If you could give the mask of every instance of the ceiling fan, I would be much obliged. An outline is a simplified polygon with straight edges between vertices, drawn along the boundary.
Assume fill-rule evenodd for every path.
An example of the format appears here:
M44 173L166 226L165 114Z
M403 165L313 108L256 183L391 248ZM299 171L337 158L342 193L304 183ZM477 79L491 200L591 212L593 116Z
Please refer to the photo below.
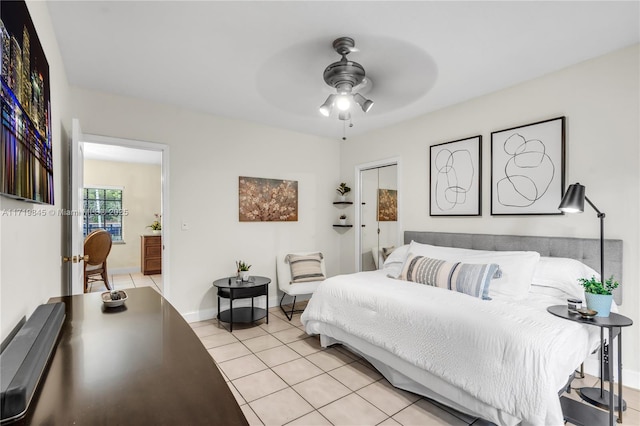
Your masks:
M333 41L333 48L342 58L338 61L331 64L324 70L323 76L325 83L335 89L337 93L329 95L325 102L320 106L319 110L322 115L326 117L330 116L335 107L338 111L338 119L345 121L351 119L351 109L355 103L366 113L370 110L373 105L373 101L364 97L361 93L353 93L354 86L356 88L366 82L366 74L363 66L356 62L348 60L346 56L352 52L357 51L354 40L349 37L341 37Z

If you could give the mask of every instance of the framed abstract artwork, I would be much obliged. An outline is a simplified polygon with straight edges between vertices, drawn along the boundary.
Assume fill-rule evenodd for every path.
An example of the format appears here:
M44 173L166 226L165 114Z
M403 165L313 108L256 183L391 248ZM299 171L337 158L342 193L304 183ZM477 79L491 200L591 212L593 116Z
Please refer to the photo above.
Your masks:
M482 136L478 135L468 138L430 146L430 216L481 216L482 144Z
M491 215L549 215L562 214L558 209L564 188L565 162L565 116L491 133Z
M2 114L0 134L0 194L13 198L41 204L54 204L53 161L49 66L25 1L3 1L0 10L0 74Z
M247 222L298 221L298 181L245 177L239 177L239 178L239 222Z

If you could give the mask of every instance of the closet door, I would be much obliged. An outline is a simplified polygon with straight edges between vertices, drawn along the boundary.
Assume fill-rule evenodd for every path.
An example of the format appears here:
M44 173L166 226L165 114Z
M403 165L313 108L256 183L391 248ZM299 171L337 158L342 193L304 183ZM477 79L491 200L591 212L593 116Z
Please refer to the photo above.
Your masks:
M360 233L361 271L368 271L381 269L384 262L385 249L390 249L398 240L397 217L397 165L389 165L360 171L360 197L361 201L360 210L361 225Z
M377 260L374 256L378 251L378 235L377 210L378 168L364 170L360 172L361 214L360 244L361 252L361 271L371 271L377 269Z

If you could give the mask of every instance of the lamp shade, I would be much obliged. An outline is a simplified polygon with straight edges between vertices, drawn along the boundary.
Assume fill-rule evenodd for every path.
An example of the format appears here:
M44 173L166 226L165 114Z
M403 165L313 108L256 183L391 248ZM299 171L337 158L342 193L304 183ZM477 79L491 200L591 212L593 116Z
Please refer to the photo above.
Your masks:
M585 187L578 183L574 184L571 184L567 189L558 208L560 211L568 213L579 213L584 212L585 191Z

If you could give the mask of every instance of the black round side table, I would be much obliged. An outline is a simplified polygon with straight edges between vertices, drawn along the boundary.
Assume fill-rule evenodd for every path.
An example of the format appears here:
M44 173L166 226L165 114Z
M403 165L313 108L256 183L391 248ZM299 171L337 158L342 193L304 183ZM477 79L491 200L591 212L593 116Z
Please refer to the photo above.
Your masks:
M266 317L266 323L268 323L268 287L271 282L270 278L259 276L251 276L248 281L241 281L236 279L236 277L227 277L216 280L212 283L217 289L218 314L217 316L218 320L229 323L231 333L233 330L233 323L252 323ZM233 307L233 301L239 299L244 299L251 298L251 307ZM266 309L260 308L254 306L254 297L265 296L266 300ZM229 299L230 303L230 309L220 312L220 297Z
M595 406L609 410L609 425L613 426L614 422L614 412L617 407L618 411L618 423L622 423L622 413L626 405L622 397L622 343L621 336L623 327L631 326L633 322L630 318L616 313L612 313L607 317L603 317L583 318L579 313L569 312L567 305L556 305L546 308L550 313L561 318L580 323L600 327L600 388L584 387L579 390L581 398ZM616 335L618 342L618 391L617 402L614 398L614 381L613 366L612 362L607 362L608 370L609 391L604 390L604 383L603 378L605 358L610 359L609 354L605 354L605 348L604 329L608 329L608 345L611 345Z

